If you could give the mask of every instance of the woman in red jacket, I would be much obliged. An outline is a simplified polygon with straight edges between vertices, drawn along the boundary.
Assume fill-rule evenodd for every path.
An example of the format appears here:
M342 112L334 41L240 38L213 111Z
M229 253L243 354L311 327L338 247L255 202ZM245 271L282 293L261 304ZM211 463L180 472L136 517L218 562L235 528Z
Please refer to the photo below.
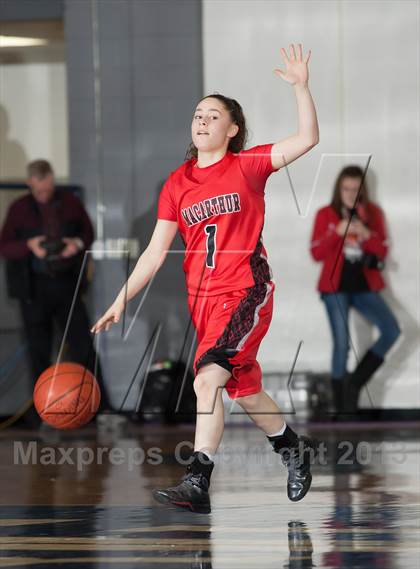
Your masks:
M336 412L354 412L357 408L360 390L383 362L385 355L396 340L400 333L400 328L393 314L379 293L385 285L381 272L388 249L384 217L381 209L370 200L362 169L358 166L347 166L341 170L336 180L331 204L317 211L311 242L311 253L314 259L323 263L318 288L327 311L333 339L332 383ZM349 311L352 306L379 329L380 336L365 354L351 374L347 374L347 364L349 345L349 328L348 323Z

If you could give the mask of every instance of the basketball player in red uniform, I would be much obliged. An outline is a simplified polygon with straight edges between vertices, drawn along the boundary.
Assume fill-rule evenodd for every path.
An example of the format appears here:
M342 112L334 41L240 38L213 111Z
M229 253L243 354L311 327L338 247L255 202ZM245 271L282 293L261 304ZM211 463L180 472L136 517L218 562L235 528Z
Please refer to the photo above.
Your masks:
M92 328L92 333L110 329L111 324L118 321L124 309L126 299L130 300L145 286L161 265L178 230L186 247L184 266L188 295L188 305L197 333L197 349L193 364L195 375L194 387L197 398L197 419L193 460L178 486L154 491L154 497L159 501L201 512L210 511L209 488L214 456L220 443L224 427L222 388L239 404L263 432L288 469L288 496L293 502L302 499L311 485L310 459L315 445L310 439L298 436L285 422L276 403L262 389L260 367L256 359L259 346L268 329L272 316L274 283L262 237L264 218L264 189L268 176L307 152L318 143L318 126L315 108L308 86L308 63L311 52L303 57L301 44L291 45L289 51L281 50L286 70L274 70L277 75L294 86L298 109L298 126L297 133L277 143L260 145L244 150L247 132L244 115L238 102L219 94L210 95L199 101L192 119L192 141L184 163L170 174L162 189L159 199L156 226L150 242L114 303Z

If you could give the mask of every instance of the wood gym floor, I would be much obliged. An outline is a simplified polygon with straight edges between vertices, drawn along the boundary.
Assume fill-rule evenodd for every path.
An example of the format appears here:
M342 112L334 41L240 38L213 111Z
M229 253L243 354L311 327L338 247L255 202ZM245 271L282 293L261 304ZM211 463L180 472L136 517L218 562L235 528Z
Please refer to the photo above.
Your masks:
M182 458L193 436L193 426L132 425L112 431L97 429L94 424L74 432L33 432L11 427L0 431L1 488L0 567L97 568L217 569L242 568L258 569L299 568L420 568L420 539L419 504L420 482L419 423L363 424L312 424L294 427L298 432L315 436L323 449L313 470L313 485L308 495L299 503L290 503L286 496L286 471L259 431L249 426L227 426L211 482L212 513L203 515L165 507L153 501L150 490L177 482L185 470L174 458L174 448L183 441Z

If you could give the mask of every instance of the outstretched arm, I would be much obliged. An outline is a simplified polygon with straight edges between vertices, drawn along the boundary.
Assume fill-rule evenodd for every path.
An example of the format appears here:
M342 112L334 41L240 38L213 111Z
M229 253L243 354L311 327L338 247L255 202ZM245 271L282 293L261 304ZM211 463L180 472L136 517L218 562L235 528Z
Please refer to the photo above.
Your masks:
M102 330L108 330L111 325L119 320L122 313L127 302L142 290L159 269L163 263L174 239L178 228L177 222L162 219L158 219L149 244L138 260L136 265L127 281L120 291L113 304L95 324L91 329L91 332L97 333Z
M290 163L307 152L319 142L319 131L316 111L308 85L308 64L311 53L310 49L305 59L302 53L302 44L298 44L297 51L292 43L290 46L290 55L288 55L284 48L281 48L282 56L286 66L286 70L275 69L274 72L287 82L294 86L298 110L298 131L297 133L274 144L271 152L271 156L273 168L278 169Z

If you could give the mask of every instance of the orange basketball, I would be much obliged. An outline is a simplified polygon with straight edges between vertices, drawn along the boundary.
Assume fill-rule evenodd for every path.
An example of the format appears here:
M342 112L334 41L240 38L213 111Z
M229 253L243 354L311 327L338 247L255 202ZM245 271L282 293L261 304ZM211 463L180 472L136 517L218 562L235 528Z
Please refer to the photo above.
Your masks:
M97 412L100 401L100 389L94 376L88 369L77 363L65 362L66 363L55 364L46 369L39 377L35 385L33 396L34 406L43 421L58 429L74 429L82 426L89 422Z

